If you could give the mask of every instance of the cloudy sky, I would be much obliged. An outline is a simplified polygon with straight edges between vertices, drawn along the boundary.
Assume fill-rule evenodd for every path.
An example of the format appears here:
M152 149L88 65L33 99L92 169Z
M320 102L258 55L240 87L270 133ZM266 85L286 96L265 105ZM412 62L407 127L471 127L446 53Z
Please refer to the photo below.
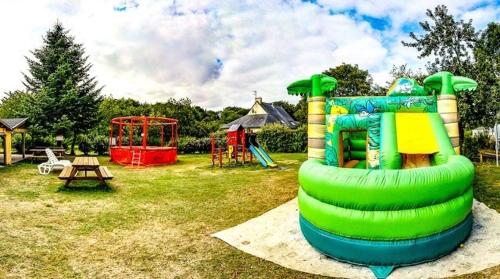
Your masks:
M214 109L234 105L248 107L252 102L252 91L256 89L265 101L286 100L295 102L296 98L287 96L285 87L289 83L345 62L355 64L369 70L377 83L384 84L392 65L407 63L414 68L422 67L423 62L417 60L415 51L402 46L400 41L407 38L410 31L420 32L417 22L425 18L425 9L444 3L457 18L472 19L476 28L482 29L490 21L498 21L500 14L498 0L459 0L439 1L427 0L411 1L389 0L382 1L372 0L220 0L104 1L100 0L48 1L0 0L0 98L5 91L22 89L22 73L28 68L24 56L29 55L29 51L40 46L42 36L58 19L76 38L77 42L83 43L93 65L93 73L105 88L102 93L116 97L128 97L148 102L165 100L171 97L189 97L197 105Z

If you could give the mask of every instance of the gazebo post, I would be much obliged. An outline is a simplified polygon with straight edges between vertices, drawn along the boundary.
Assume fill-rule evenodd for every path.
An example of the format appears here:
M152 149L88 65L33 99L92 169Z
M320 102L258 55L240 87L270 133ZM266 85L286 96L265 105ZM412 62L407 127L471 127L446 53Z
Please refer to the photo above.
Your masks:
M121 147L122 145L123 129L123 122L121 118L119 121L118 139L118 146Z
M175 126L175 132L174 143L174 147L178 148L177 147L178 145L178 141L177 143L179 137L178 132L178 128L177 124L178 122L176 121L174 122Z
M169 145L174 145L174 124L172 124L171 127L171 138L170 140L171 144Z
M12 162L11 153L12 135L10 131L6 131L4 137L4 161L5 165L10 165Z
M133 122L134 122L132 118L130 121L129 127L130 125L129 132L129 145L131 149L133 145Z
M24 131L22 134L21 132L22 138L22 158L25 159L25 144L26 134Z
M3 160L3 164L6 165L6 160L7 158L5 144L5 133L2 137L1 135L2 143L2 147L4 155Z
M142 141L142 145L143 149L146 149L147 145L148 131L148 122L147 118L144 118L143 121L143 128Z
M160 146L163 147L164 145L164 126L162 125L160 125Z
M113 142L113 127L114 127L112 123L110 123L109 126L109 146L111 146ZM115 144L116 146L116 141Z

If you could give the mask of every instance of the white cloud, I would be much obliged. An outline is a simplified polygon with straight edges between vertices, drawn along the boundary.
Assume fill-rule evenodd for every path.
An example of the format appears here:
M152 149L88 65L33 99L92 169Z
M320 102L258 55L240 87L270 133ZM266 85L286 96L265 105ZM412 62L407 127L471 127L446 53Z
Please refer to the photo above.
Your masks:
M465 12L461 17L462 19L467 20L472 20L473 22L474 27L478 29L482 29L485 28L488 23L492 21L497 21L500 17L500 9L499 5L494 7L496 8L488 7L479 8Z
M353 63L370 70L378 83L384 82L393 63L421 64L413 50L401 46L400 40L407 37L398 28L407 22L414 22L424 16L425 7L433 7L438 2L425 0L418 5L407 5L400 1L319 1L325 8L295 0L241 1L236 0L222 1L209 0L195 1L136 1L140 6L121 12L114 11L113 7L124 1L59 1L10 1L2 5L0 11L0 37L6 38L0 52L0 92L22 88L22 71L26 71L25 55L29 55L29 51L41 45L41 37L58 18L84 46L94 66L93 73L105 87L104 93L119 97L129 97L149 102L161 101L170 98L190 97L196 104L209 108L219 108L230 105L247 106L252 102L251 90L257 90L266 101L281 100L297 101L297 98L287 96L285 88L288 83L343 63ZM329 9L338 11L356 8L357 13L375 17L389 17L392 23L391 28L383 32L373 29L368 22L347 14L329 15ZM492 12L486 7L473 9L478 1L449 1L450 9L467 18L481 19L485 13Z
M387 17L391 19L394 25L398 28L406 22L415 22L425 18L425 9L431 9L438 5L442 4L446 5L451 13L459 15L479 5L483 5L496 6L496 0L421 0L417 2L412 2L396 0L387 0L383 1L373 0L319 0L318 2L323 5L336 11L340 11L344 10L353 9L358 13L374 17Z

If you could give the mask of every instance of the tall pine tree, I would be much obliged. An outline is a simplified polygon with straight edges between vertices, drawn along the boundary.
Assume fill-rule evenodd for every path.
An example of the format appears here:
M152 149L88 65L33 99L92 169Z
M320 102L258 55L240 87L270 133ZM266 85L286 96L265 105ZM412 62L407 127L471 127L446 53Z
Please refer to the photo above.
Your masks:
M32 92L36 97L34 104L37 110L41 112L38 116L31 119L32 125L40 127L48 134L62 134L71 139L71 154L73 154L77 135L87 132L98 124L98 109L102 98L100 94L102 87L98 87L98 83L95 78L90 76L89 72L92 66L88 61L83 45L75 42L74 37L70 36L61 23L57 22L47 33L43 39L43 44L41 48L32 51L33 58L26 57L29 68L29 73L24 75L24 84L28 91Z

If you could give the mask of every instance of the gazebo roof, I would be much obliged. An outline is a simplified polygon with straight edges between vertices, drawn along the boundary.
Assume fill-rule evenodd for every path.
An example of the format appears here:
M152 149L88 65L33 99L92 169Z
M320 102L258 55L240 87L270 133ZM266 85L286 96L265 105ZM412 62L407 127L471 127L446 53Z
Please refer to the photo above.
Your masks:
M13 130L21 127L25 124L28 119L29 118L0 118L0 127L4 127L7 129L12 131Z

